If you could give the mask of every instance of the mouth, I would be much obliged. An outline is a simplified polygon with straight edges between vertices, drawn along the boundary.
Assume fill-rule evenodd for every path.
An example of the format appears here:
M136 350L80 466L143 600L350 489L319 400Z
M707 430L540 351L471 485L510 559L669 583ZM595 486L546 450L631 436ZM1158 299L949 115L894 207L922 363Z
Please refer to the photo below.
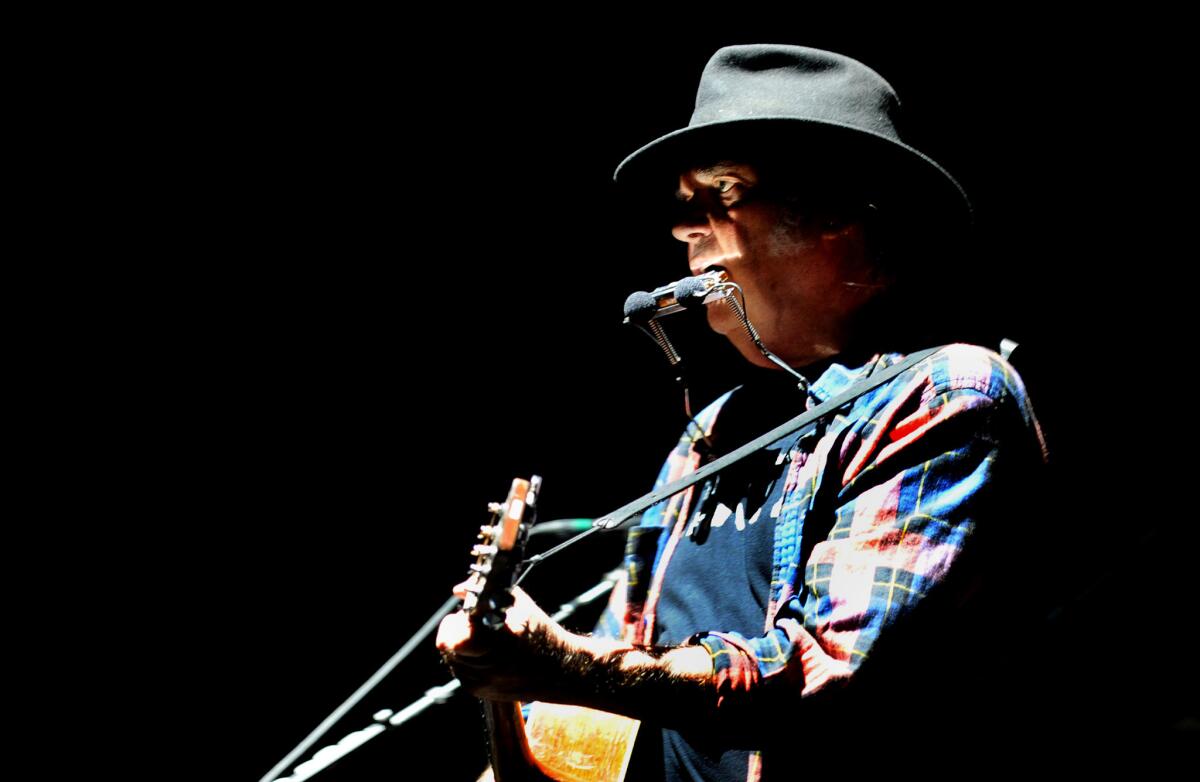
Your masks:
M701 264L695 263L689 266L693 276L698 276L714 272L724 272L728 277L728 270L720 263L715 261Z

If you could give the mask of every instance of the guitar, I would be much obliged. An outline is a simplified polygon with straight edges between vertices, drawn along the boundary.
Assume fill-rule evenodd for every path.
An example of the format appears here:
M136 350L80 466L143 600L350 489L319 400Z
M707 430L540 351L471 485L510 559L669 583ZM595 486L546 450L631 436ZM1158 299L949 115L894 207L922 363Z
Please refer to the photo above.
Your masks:
M528 723L522 717L519 702L483 701L488 730L492 769L498 782L622 782L628 769L639 724L635 719L583 707L538 702L532 704ZM523 557L525 541L535 516L541 477L534 475L530 480L514 479L505 503L491 503L492 523L480 528L479 541L472 550L475 561L470 568L463 608L481 628L494 629L503 625L505 612L512 600L509 592Z

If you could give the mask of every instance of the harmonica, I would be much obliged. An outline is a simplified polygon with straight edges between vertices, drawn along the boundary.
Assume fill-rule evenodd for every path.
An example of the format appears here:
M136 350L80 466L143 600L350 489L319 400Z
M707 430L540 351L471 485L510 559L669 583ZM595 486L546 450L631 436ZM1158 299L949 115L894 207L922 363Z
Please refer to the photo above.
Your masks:
M720 300L732 293L735 286L728 284L729 279L725 269L714 268L702 274L688 277L667 284L650 291L638 291L630 294L625 303L625 316L624 323L637 322L643 323L696 306Z

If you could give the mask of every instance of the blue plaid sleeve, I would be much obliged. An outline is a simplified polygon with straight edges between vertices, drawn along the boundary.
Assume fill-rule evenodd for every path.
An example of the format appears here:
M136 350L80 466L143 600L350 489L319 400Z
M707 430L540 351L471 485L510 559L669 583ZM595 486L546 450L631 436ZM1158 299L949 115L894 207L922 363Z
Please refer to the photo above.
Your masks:
M830 431L788 478L794 487L789 510L807 518L804 528L827 530L804 561L785 564L775 576L784 582L764 635L751 639L735 633L709 632L693 637L711 653L718 712L741 716L760 701L777 698L781 691L802 698L820 692L831 680L851 678L881 637L908 615L953 571L981 524L1004 524L994 513L998 492L1005 490L1008 462L1043 463L1045 446L1019 376L998 355L974 346L951 346L856 404L844 425ZM970 590L971 579L954 579L955 589Z

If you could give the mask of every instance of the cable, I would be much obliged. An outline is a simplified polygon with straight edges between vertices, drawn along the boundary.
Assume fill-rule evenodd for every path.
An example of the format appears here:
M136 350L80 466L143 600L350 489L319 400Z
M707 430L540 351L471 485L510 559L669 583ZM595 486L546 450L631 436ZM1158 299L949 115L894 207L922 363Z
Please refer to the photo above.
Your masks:
M262 778L259 782L273 782L285 770L326 734L343 716L352 709L372 690L421 643L436 629L442 618L452 612L461 602L458 597L450 597L404 646L298 745Z

